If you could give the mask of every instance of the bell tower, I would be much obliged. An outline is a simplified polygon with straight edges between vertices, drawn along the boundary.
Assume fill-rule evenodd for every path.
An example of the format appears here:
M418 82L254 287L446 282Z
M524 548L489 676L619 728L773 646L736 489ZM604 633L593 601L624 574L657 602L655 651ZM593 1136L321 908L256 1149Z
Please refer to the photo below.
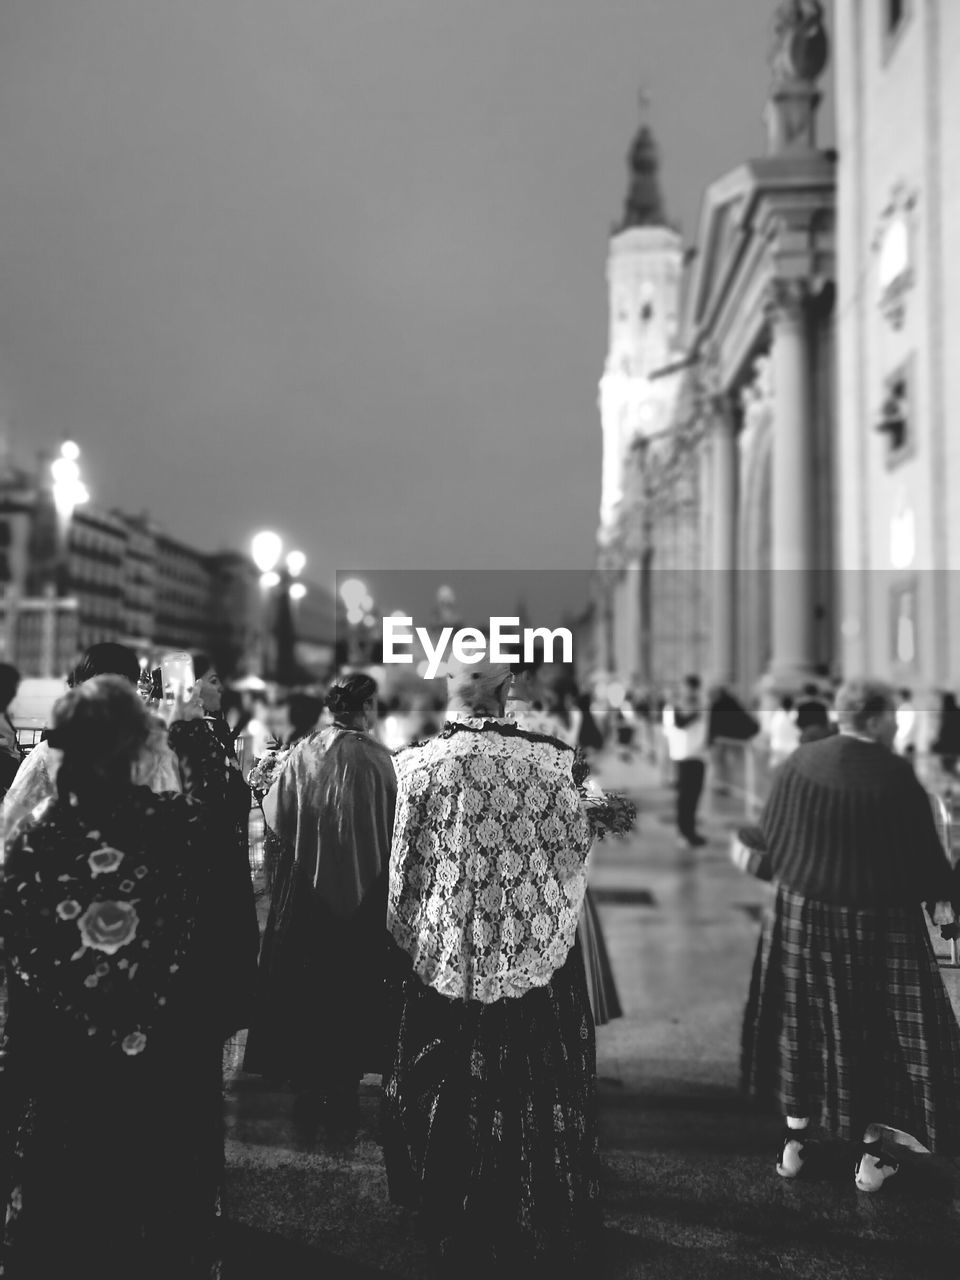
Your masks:
M658 375L679 358L677 343L683 251L680 233L667 220L660 182L658 147L646 118L646 101L641 95L641 122L628 154L629 181L623 212L611 235L607 264L609 308L609 348L598 392L603 446L599 542L607 546L613 537L619 506L624 495L627 455L637 437L654 435L669 425L676 395L676 378Z

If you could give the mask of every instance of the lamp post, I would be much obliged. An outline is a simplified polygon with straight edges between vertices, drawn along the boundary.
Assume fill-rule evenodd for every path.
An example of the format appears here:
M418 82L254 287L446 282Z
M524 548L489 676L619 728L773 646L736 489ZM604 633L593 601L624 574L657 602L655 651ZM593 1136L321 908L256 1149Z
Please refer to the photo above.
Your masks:
M89 500L89 493L82 481L79 464L80 450L76 443L68 440L63 442L59 454L50 465L51 485L55 510L55 528L51 570L42 590L44 595L41 668L45 677L53 677L56 673L58 599L69 591L69 541L70 527L75 509Z
M345 580L340 587L340 596L346 608L346 619L349 629L348 663L356 664L362 661L362 648L359 642L359 627L373 617L372 612L374 602L364 582L359 579L351 578Z
M273 675L282 683L290 683L296 675L295 633L290 601L299 602L307 595L307 587L298 579L306 564L306 557L302 551L291 550L283 560L283 539L273 531L263 530L255 536L251 545L252 558L260 573L261 665L264 676ZM272 591L276 591L273 618L269 618Z

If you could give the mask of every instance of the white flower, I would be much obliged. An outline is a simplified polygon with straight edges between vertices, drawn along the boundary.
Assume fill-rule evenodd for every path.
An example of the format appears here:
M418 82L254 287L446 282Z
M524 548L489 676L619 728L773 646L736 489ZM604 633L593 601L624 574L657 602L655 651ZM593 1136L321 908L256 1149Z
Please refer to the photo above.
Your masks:
M113 872L118 868L125 856L123 852L110 846L93 851L88 858L88 862L93 877Z
M543 890L544 898L548 905L552 906L556 906L560 899L560 889L555 879L551 877L547 880Z
M135 1056L141 1053L145 1047L147 1042L147 1038L145 1034L139 1030L130 1033L125 1037L121 1044L122 1051L129 1056Z
M467 786L462 792L460 798L460 806L463 812L470 816L476 816L483 810L483 796L481 792L474 788Z
M485 846L496 846L503 843L503 833L499 824L491 818L486 818L479 825L476 831L477 839Z
M553 931L553 924L551 916L548 913L542 912L535 916L532 922L531 927L534 936L541 942L546 941L551 935Z
M547 797L544 791L539 786L535 785L529 788L525 794L525 802L527 807L536 811L541 811L547 805Z
M513 841L519 845L529 844L533 839L535 835L535 829L533 824L528 818L519 818L512 823L510 827L510 834Z

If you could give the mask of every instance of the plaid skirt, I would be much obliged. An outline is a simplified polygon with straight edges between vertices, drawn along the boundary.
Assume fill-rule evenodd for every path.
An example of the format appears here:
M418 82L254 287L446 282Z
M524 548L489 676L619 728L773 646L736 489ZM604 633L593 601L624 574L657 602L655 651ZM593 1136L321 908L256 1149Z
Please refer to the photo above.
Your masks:
M960 1153L960 1030L944 985L920 908L859 910L808 899L780 886L773 911L765 921L757 951L743 1026L741 1070L743 1086L750 1094L789 1116L808 1117L831 1137L855 1141L868 1123L884 1124L908 1132L930 1150L942 1154Z

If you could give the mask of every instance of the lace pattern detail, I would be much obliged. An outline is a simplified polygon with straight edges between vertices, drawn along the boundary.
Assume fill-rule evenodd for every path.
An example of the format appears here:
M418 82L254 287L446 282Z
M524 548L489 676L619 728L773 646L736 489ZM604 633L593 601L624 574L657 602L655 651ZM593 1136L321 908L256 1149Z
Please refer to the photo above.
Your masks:
M545 985L565 961L573 943L586 885L585 863L592 839L572 777L573 754L563 746L516 731L501 733L501 722L466 719L441 738L401 751L395 760L398 777L398 800L390 872L388 926L399 945L410 955L419 978L445 996L491 1002Z

